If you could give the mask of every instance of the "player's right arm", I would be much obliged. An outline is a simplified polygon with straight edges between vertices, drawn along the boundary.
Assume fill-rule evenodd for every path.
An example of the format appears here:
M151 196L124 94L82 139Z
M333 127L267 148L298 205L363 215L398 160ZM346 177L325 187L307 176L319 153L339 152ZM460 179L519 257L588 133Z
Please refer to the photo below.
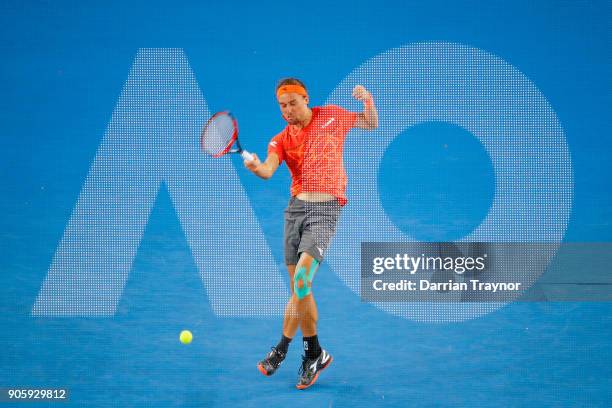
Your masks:
M244 163L247 168L256 175L264 179L269 179L275 173L279 166L280 162L277 154L271 151L268 155L264 163L261 162L255 153L252 153L253 157L253 161L245 161Z

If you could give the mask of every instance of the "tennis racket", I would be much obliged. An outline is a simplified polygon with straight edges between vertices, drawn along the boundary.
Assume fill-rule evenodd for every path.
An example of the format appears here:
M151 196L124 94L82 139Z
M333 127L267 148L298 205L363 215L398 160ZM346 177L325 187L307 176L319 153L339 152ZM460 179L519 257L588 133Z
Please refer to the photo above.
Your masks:
M214 114L207 122L204 126L201 133L201 149L206 153L216 158L229 153L238 153L246 161L252 161L253 157L250 153L242 148L238 139L238 127L237 120L230 111L223 111Z

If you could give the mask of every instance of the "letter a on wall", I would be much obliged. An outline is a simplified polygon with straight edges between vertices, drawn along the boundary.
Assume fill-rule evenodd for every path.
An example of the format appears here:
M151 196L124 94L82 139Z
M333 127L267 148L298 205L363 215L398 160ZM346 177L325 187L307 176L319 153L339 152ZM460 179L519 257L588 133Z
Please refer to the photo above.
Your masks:
M136 58L59 244L32 310L33 316L113 316L120 299L156 198L161 188L167 189L214 311L218 316L260 316L281 314L288 292L230 157L213 159L202 154L199 149L200 128L211 114L182 49L140 49Z

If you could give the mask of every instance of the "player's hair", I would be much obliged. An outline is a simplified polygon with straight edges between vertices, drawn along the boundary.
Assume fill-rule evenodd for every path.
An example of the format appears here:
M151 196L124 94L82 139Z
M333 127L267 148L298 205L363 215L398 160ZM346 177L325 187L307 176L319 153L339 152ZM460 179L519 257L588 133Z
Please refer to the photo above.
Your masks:
M290 77L288 78L284 78L279 81L276 87L276 92L281 86L288 85L297 85L302 86L307 92L307 89L303 82L296 78Z

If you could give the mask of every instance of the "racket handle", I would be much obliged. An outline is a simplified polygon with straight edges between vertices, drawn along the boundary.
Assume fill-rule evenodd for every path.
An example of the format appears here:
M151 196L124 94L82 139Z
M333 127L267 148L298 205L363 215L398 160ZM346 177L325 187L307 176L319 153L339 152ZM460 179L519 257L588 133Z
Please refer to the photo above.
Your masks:
M244 150L240 153L242 158L246 161L252 161L254 159L253 155L248 152L249 151Z

